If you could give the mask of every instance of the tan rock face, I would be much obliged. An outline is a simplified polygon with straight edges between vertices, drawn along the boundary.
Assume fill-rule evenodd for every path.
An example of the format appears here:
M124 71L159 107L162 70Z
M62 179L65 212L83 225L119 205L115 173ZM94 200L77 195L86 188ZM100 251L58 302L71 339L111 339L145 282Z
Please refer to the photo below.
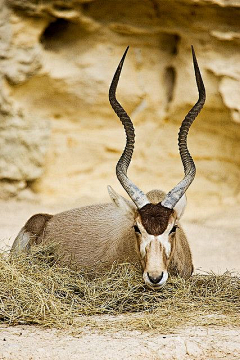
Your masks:
M202 208L230 204L240 199L240 22L240 2L226 0L142 1L127 0L123 1L50 1L10 0L5 2L1 16L0 62L1 66L0 114L1 118L0 135L0 176L4 181L31 182L31 186L43 197L55 201L59 199L79 199L78 204L108 200L106 185L110 184L123 194L115 176L115 166L125 143L124 130L108 103L108 88L117 65L127 45L131 45L118 88L118 98L133 120L136 130L136 148L128 176L145 191L158 187L168 191L183 177L183 171L177 148L177 132L182 120L198 97L192 63L190 45L194 46L207 90L207 101L203 111L192 127L189 136L189 145L197 167L197 177L188 192L193 206Z

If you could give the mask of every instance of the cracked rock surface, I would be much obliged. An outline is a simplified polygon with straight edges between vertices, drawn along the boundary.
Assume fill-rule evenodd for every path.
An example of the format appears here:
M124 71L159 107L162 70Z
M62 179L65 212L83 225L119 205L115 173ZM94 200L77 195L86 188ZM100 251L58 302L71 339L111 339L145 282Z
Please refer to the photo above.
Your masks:
M115 176L115 166L124 146L124 132L108 101L108 88L114 72L126 46L131 45L118 87L118 98L132 118L136 129L136 148L130 170L131 177L145 192L155 187L168 191L182 178L183 171L177 149L177 134L180 123L197 98L190 46L194 45L207 90L207 101L204 109L191 130L188 143L197 166L197 177L188 192L194 209L223 207L240 201L240 49L240 5L239 1L215 0L171 0L166 2L158 0L144 1L128 0L120 1L80 0L69 1L49 0L37 1L1 0L0 27L0 196L7 198L22 192L30 185L46 201L76 197L83 204L108 200L106 184L120 188Z

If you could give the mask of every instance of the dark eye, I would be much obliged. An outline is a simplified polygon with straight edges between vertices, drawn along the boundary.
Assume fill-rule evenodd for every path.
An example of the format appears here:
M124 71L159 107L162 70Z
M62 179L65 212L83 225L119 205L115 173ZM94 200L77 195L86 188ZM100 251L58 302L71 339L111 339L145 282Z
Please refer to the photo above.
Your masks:
M175 233L177 228L177 224L176 226L175 224L169 233L170 234Z
M134 228L135 232L141 234L141 232L138 226L136 225L134 225Z

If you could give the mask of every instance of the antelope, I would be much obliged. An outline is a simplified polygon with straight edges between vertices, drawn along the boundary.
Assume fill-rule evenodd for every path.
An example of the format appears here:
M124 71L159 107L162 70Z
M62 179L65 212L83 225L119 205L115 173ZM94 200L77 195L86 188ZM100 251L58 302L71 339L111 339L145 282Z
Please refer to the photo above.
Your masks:
M125 51L114 75L109 90L109 98L110 104L124 126L126 137L126 144L123 152L116 166L116 174L119 181L131 200L126 199L115 192L112 187L108 185L108 192L112 202L110 203L92 205L73 209L53 215L42 213L34 215L29 219L20 231L15 240L12 247L11 252L27 251L35 244L49 244L56 242L61 253L61 261L70 264L73 260L78 269L97 272L111 268L114 262L124 262L139 263L142 268L143 279L146 285L154 289L159 289L167 282L168 274L177 275L186 279L192 275L193 269L192 257L188 241L179 222L186 205L186 191L194 179L196 171L195 165L187 146L187 136L191 125L203 107L206 98L204 85L193 47L192 53L195 75L199 96L198 100L186 116L181 125L178 136L178 143L181 160L184 168L184 178L167 194L160 190L152 190L145 194L127 177L127 171L132 158L135 141L135 136L133 124L130 118L116 98L116 90L128 48Z

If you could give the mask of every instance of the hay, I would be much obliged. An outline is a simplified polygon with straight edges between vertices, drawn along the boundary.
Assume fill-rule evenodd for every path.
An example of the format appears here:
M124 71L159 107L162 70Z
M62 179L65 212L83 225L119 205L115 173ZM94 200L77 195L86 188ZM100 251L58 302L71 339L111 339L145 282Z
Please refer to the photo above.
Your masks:
M99 329L136 329L140 330L155 329L162 332L172 331L181 325L236 325L240 323L240 278L229 273L218 276L214 274L196 275L186 281L179 278L170 278L165 287L159 291L150 290L143 284L141 272L136 266L129 264L114 265L110 271L97 278L89 279L81 273L59 265L52 256L53 251L51 247L40 248L36 247L31 254L21 254L10 258L4 254L0 254L0 322L13 325L20 324L37 324L47 327L55 327L60 328L72 325L79 329L89 326Z

